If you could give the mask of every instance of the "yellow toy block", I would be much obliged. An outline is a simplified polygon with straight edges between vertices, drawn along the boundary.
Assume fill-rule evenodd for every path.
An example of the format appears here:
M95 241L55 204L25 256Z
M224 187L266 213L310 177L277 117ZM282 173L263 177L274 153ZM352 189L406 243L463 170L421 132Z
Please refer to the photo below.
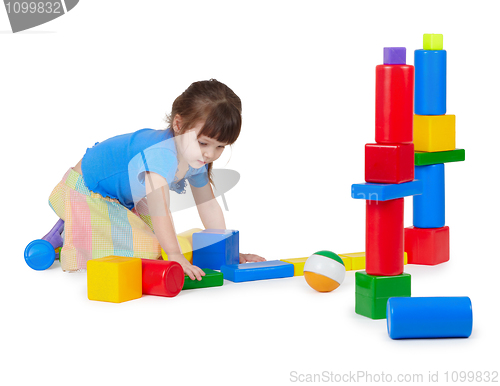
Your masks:
M339 255L342 259L346 258L350 259L351 264L350 270L360 270L365 269L365 252L360 252L356 253L352 253L340 254ZM347 266L346 269L347 271Z
M193 254L192 249L192 237L193 233L197 233L203 230L198 228L193 228L193 229L183 232L177 235L177 237L181 251L185 258L191 263L192 263ZM163 260L168 260L168 256L163 249L161 251Z
M421 115L414 115L413 135L414 149L416 151L427 152L435 152L455 150L455 115L437 115L433 116Z
M443 34L424 34L423 37L423 49L426 50L443 50Z
M110 256L87 261L87 274L88 296L89 300L105 301L110 302L119 303L139 298L142 296L142 264L141 259L129 257Z
M302 276L304 275L303 271L305 263L308 258L309 257L301 257L303 258L299 258L281 259L280 261L286 262L294 265L294 276Z
M352 253L342 254L337 255L342 258L346 267L346 271L349 270L361 270L365 269L366 261L365 252L360 252L356 253ZM407 254L407 252L404 252L404 265L406 265L408 261ZM346 260L350 260L350 268L348 269L346 262Z

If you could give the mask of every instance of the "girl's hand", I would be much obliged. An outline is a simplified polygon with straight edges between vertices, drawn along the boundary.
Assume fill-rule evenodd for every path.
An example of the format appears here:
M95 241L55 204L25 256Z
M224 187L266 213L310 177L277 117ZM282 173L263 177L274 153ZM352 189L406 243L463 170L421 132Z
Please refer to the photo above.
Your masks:
M168 260L178 262L182 267L185 273L185 274L189 276L191 280L202 280L202 276L205 276L205 272L198 267L193 265L185 258L183 254L168 254Z
M241 253L239 254L240 264L248 262L259 262L266 261L266 259L260 256L253 254L243 254Z

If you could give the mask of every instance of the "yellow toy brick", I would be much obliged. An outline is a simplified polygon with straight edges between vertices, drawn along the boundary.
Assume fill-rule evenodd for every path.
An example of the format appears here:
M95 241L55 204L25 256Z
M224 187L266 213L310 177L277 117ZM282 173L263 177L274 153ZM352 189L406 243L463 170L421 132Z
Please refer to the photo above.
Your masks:
M303 258L299 258L281 259L280 261L286 262L294 265L294 276L302 276L304 275L303 271L305 263L308 258L309 257L301 257Z
M415 151L426 152L435 152L455 150L455 124L456 122L455 115L437 115L433 116L421 115L414 115L413 135L414 149Z
M426 50L443 50L443 34L424 34L423 37L423 49Z
M142 296L142 264L141 259L137 258L113 256L100 258L87 261L87 274L88 296L89 300L93 300L119 303L139 298Z
M340 254L338 256L342 258L346 267L346 271L349 270L361 270L365 269L366 261L365 252L360 252L356 253L352 253ZM408 260L406 251L405 253L404 251L404 265L406 265ZM350 260L350 268L348 269L347 267L346 260Z
M342 260L344 264L346 271L351 271L352 269L352 262L351 257L343 257L342 255L338 255Z
M339 255L342 259L347 258L351 259L350 260L351 264L350 270L360 270L365 269L365 252L360 252L356 253L352 253L340 254Z
M193 233L197 233L203 230L198 228L193 228L193 229L183 232L177 235L177 237L181 251L185 258L192 264L193 253L192 248L192 237ZM168 256L163 249L161 251L163 260L168 260Z

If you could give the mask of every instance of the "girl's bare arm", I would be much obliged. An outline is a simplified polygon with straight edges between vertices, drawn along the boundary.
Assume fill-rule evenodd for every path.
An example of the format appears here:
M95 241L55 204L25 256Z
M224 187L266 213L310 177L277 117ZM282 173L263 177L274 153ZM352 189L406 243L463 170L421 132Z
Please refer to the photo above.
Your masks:
M163 177L156 173L152 172L146 172L145 179L146 192L149 210L155 234L161 246L168 256L169 260L177 261L183 268L185 273L193 280L195 279L200 280L206 274L198 267L191 265L183 255L178 242L172 217L169 208L169 189L167 181Z

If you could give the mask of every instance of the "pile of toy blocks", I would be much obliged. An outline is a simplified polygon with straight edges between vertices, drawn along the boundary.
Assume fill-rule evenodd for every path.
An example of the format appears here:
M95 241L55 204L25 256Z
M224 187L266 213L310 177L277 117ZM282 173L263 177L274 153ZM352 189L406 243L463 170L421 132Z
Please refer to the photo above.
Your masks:
M183 254L189 262L203 270L205 274L200 281L191 279L184 273L180 264L173 261L168 261L168 255L162 250L163 260L149 260L130 257L110 256L98 259L88 260L87 268L88 299L119 303L139 298L144 294L168 297L176 297L182 290L222 286L225 279L235 282L239 282L289 277L294 276L294 264L284 261L275 260L262 262L239 264L239 232L235 230L217 229L192 229L176 236Z
M445 225L445 163L465 160L465 149L455 149L455 115L446 114L446 78L447 54L443 47L443 34L424 34L423 49L415 50L414 64L415 68L415 83L414 126L413 130L415 153L415 178L423 182L423 194L413 197L413 226L405 229L405 250L408 254L408 260L410 264L436 265L449 260L449 227Z
M414 67L406 64L406 49L402 47L385 47L384 52L384 64L376 66L376 102L375 143L365 144L365 183L352 185L352 198L366 200L366 271L356 272L355 312L359 314L374 319L382 319L386 317L387 300L391 297L411 297L411 276L403 272L404 268L404 197L422 193L422 182L414 180L413 108Z

